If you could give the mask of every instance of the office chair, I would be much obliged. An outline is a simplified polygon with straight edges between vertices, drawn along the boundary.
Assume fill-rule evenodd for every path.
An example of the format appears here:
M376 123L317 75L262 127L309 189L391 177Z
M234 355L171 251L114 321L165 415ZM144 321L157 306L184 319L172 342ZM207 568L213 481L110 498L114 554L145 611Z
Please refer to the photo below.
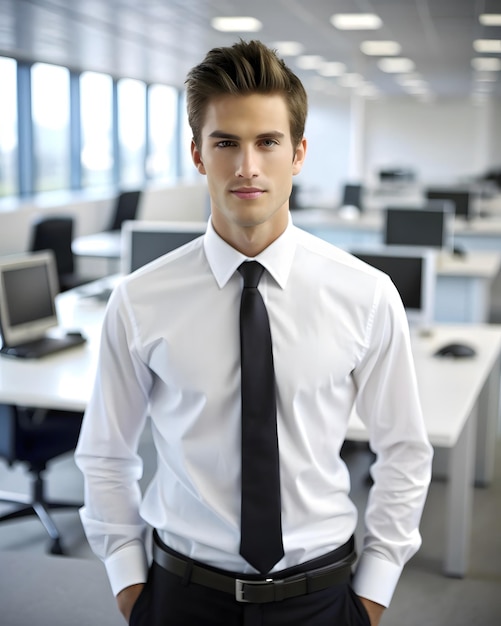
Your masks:
M64 554L60 534L49 513L51 509L79 508L83 504L48 500L45 493L45 483L43 475L48 462L64 453L74 450L78 439L83 414L71 411L31 409L3 404L0 404L0 457L5 459L9 465L19 462L26 464L32 479L31 492L29 496L8 492L0 491L0 502L19 505L14 511L0 515L0 523L36 514L45 528L51 539L50 552L54 554Z
M90 277L86 279L78 275L75 269L75 262L72 247L74 220L72 216L68 215L62 215L56 216L52 215L36 219L32 226L32 236L30 248L31 251L37 251L49 249L53 251L55 256L60 289L61 291L65 291L83 284L90 281Z
M341 207L349 206L353 206L357 208L361 211L363 209L362 204L362 199L363 189L362 185L358 184L344 184L342 191Z
M111 223L107 230L112 231L120 231L122 224L125 220L132 220L136 219L140 199L142 191L136 190L134 191L128 191L122 192L118 195Z

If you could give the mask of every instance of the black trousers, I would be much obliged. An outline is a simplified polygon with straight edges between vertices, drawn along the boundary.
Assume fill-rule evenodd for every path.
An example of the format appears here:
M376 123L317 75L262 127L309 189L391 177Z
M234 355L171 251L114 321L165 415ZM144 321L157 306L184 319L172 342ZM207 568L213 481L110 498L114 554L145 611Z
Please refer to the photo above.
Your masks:
M238 602L229 594L183 580L153 562L149 572L148 581L132 610L129 626L371 626L367 612L349 584L341 584L307 595L265 604L251 604Z

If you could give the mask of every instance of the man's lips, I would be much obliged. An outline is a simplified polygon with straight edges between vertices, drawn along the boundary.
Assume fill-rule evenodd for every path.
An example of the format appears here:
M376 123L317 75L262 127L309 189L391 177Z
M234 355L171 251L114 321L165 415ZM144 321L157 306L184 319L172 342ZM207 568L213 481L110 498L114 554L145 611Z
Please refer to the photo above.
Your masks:
M264 193L263 189L248 187L243 188L233 189L231 192L232 194L241 199L256 199L260 197Z

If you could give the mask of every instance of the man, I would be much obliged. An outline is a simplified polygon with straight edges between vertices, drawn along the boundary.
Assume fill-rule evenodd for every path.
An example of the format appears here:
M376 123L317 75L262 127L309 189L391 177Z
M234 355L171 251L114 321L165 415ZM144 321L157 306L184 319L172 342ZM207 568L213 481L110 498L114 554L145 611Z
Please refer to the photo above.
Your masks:
M431 451L423 426L404 310L389 278L334 247L292 226L288 205L293 176L300 172L306 153L304 130L308 101L301 82L274 53L259 42L241 42L230 47L214 49L187 77L187 96L194 165L207 179L212 211L206 234L124 279L113 294L105 317L95 389L86 413L76 456L86 480L86 503L81 515L91 546L105 564L121 612L131 625L285 624L292 626L379 624L384 607L389 604L403 566L420 546L418 526L430 477ZM257 260L265 269L258 286L269 317L273 349L279 458L280 549L270 566L252 567L253 547L244 559L241 552L243 416L248 400L241 400L239 313L242 282L239 267ZM349 497L349 476L340 454L353 406L367 426L377 459L373 469L374 483L366 510L366 536L353 580L350 575L357 513ZM148 414L151 419L159 467L143 498L137 485L142 467L136 448ZM155 529L153 562L150 567L145 546L147 526ZM261 449L255 449L255 459L266 455Z

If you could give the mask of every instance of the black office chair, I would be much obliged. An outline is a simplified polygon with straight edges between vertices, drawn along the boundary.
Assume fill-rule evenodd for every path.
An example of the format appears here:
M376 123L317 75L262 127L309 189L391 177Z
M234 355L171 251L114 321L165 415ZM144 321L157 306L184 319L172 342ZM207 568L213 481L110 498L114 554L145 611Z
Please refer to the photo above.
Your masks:
M359 184L346 184L343 186L342 195L341 206L353 206L357 208L361 211L363 209L362 202L363 187Z
M79 286L91 280L91 278L85 278L76 273L74 256L72 251L72 247L74 220L72 216L68 215L52 215L44 217L37 218L32 226L32 237L30 247L30 251L37 251L49 249L53 251L55 256L60 289L63 291Z
M19 505L14 511L0 515L0 523L36 514L51 538L50 553L55 554L64 554L60 533L48 512L52 509L80 508L81 503L71 502L51 501L46 498L43 474L49 461L63 454L74 450L78 440L83 414L69 411L32 409L8 405L0 404L0 458L4 458L9 465L19 462L26 464L32 479L31 492L29 496L8 492L0 491L0 502Z
M125 191L120 193L117 198L115 207L111 223L107 230L114 231L120 231L122 224L125 220L132 220L136 219L141 195L141 191L137 190L132 191Z

